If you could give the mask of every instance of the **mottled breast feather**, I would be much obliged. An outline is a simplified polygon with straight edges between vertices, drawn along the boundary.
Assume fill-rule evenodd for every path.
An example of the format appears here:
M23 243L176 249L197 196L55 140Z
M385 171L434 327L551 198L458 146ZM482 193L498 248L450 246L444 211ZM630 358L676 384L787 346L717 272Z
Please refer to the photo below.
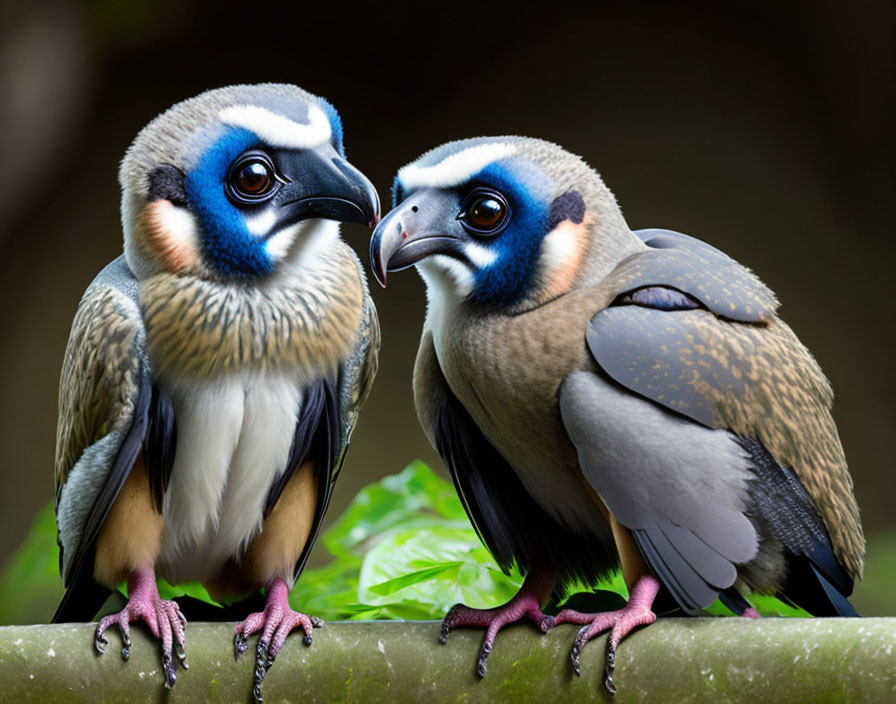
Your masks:
M710 309L663 311L631 305L612 306L598 312L587 326L586 341L596 361L615 381L651 400L712 428L726 428L743 437L757 437L780 465L792 468L810 495L829 532L837 556L853 577L862 577L864 539L846 461L831 412L833 397L830 385L814 359L787 325L771 314L771 300L759 289L747 294L730 284L707 297L709 287L697 276L687 278L687 291ZM663 257L671 254L678 263L687 252L652 250L624 261L602 286L609 285L621 295L641 285L667 285L681 289L680 279L667 280L664 275L672 272L672 265L655 265ZM752 309L760 318L748 325L730 314L732 304L738 315ZM732 278L740 288L747 275Z
M302 370L311 377L337 374L337 364L348 356L355 342L361 321L363 288L350 250L337 249L326 268L307 280L297 278L253 287L215 282L191 276L158 274L141 283L140 295L153 369L161 377L172 375L208 378L227 371Z

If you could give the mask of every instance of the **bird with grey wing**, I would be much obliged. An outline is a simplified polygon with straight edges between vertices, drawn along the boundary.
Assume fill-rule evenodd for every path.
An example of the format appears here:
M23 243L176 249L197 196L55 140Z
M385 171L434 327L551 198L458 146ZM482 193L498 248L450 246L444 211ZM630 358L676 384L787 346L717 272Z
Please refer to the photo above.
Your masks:
M359 411L375 375L379 342L378 322L359 260L339 236L339 221L373 226L379 218L379 198L369 181L345 159L340 118L329 103L292 85L260 84L214 89L173 106L142 129L119 167L125 251L91 282L76 312L61 374L56 459L56 508L61 571L66 589L54 621L91 620L117 584L127 581L127 607L100 620L95 637L96 650L105 651L107 628L117 624L128 659L130 623L142 619L161 642L165 685L175 685L175 653L185 668L185 618L176 602L160 599L156 579L200 581L216 601L229 602L266 590L266 605L235 626L236 657L247 649L247 638L260 631L253 691L260 702L262 680L291 630L301 628L308 646L319 620L291 610L287 598L316 538Z
M504 625L527 616L544 632L564 621L581 625L570 654L577 674L584 644L608 629L605 684L613 692L617 645L633 629L653 622L664 601L687 614L699 614L719 597L735 614L759 616L744 597L749 590L777 595L817 615L856 616L847 599L863 568L864 540L852 484L831 412L832 389L812 356L778 315L776 297L753 273L710 245L674 231L629 229L611 192L585 162L554 144L528 138L504 137L452 141L399 170L394 183L394 208L377 226L371 244L372 266L383 286L388 273L415 266L427 286L427 311L414 374L415 403L423 429L448 466L472 523L502 569L515 564L527 575L519 593L505 605L485 611L457 604L443 620L441 640L458 625L487 628L477 667L482 676L497 633ZM630 595L625 608L597 614L564 609L552 617L541 611L550 596L562 595L573 582L592 584L620 566Z

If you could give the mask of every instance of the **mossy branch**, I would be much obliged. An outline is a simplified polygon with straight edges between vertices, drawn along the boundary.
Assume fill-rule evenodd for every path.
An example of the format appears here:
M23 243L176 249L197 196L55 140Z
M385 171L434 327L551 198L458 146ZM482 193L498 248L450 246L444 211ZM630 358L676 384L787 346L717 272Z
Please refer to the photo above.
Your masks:
M568 656L576 628L561 625L543 637L530 625L515 625L500 634L484 681L475 674L475 662L482 636L481 631L461 629L452 633L446 645L439 645L437 622L342 622L327 624L307 649L298 637L291 637L265 681L265 702L496 702L609 701L602 686L604 637L589 643L582 658L582 678L574 677ZM663 620L625 640L618 653L615 702L731 701L772 702L776 701L873 702L896 701L896 619L772 619L702 618ZM118 634L111 629L108 653L99 657L92 649L92 624L0 627L0 700L20 702L232 702L249 701L253 665L252 650L238 663L233 658L231 624L194 623L187 630L188 671L179 670L178 684L170 692L163 689L158 647L142 626L134 629L130 661L124 662L118 655Z

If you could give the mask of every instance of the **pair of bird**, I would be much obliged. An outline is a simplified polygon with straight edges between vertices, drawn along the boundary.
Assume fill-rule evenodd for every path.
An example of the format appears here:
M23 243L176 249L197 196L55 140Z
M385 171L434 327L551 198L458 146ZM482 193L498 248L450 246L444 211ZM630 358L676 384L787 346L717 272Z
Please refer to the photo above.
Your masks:
M176 603L160 599L155 579L198 580L220 601L266 592L266 604L234 628L237 656L260 631L253 690L259 700L264 675L292 630L300 627L309 645L318 620L292 610L286 600L316 538L358 414L375 376L380 333L362 267L338 233L338 220L376 226L371 245L373 274L385 286L387 273L415 266L427 285L428 308L414 374L415 403L424 430L450 469L470 519L501 567L518 566L527 576L518 596L499 608L478 611L458 604L443 620L442 641L458 625L487 628L477 667L481 675L499 628L527 616L543 630L563 621L582 625L572 649L575 668L585 642L609 628L606 685L611 689L616 646L634 627L654 621L654 599L667 594L686 613L697 614L718 597L738 614L756 615L741 593L747 588L780 594L818 615L855 614L846 598L862 570L864 543L851 481L831 413L832 391L814 359L776 314L776 296L746 268L700 240L666 230L630 231L611 192L587 164L552 143L520 137L480 138L445 144L399 170L393 189L394 208L380 223L377 191L345 158L341 122L330 104L293 86L265 84L215 89L174 106L142 129L120 165L124 253L95 278L78 306L62 371L56 462L58 542L66 592L54 620L90 620L116 585L126 580L129 600L123 611L100 619L94 645L103 653L107 628L119 625L127 658L130 623L142 619L161 641L166 685L175 684L175 654L185 667L185 619ZM631 596L625 608L610 613L541 612L547 599L575 580L589 584L620 565Z

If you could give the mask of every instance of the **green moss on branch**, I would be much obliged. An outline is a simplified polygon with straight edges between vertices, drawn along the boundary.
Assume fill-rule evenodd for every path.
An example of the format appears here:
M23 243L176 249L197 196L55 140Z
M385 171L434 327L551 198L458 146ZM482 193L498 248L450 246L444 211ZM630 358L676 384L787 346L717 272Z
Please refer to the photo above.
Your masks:
M592 641L584 651L581 679L573 675L568 656L576 628L562 625L543 637L530 625L515 625L499 636L486 678L480 682L474 668L482 632L458 629L441 647L436 622L344 622L327 624L309 649L292 636L265 680L265 701L273 702L490 702L609 701L602 688L604 638ZM771 619L703 618L665 620L634 634L620 646L616 679L619 691L613 702L736 701L771 702L775 701L874 702L896 701L896 619ZM232 657L232 625L197 623L187 629L188 672L180 671L177 686L170 692L163 691L158 648L142 627L135 627L129 663L118 656L118 633L110 631L108 653L100 658L92 650L93 625L0 627L0 700L22 702L232 702L249 701L253 664L250 652L237 664Z

